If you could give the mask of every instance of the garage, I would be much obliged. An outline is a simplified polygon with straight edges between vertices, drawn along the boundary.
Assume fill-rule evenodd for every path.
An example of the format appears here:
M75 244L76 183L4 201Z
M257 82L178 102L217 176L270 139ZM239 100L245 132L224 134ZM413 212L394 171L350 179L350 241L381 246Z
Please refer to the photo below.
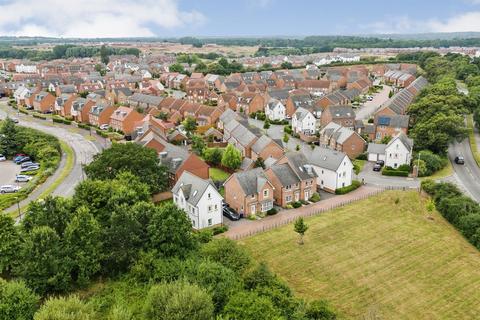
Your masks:
M367 151L368 157L368 161L375 162L379 160L384 160L385 162L385 152L386 144L382 144L370 143L369 142Z

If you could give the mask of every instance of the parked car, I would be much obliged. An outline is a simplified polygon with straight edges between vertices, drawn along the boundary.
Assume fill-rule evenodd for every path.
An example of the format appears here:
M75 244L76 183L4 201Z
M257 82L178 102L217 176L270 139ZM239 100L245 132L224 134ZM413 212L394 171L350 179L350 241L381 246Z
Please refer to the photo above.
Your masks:
M14 123L19 123L19 120L16 118L12 118L14 117L10 118Z
M384 160L377 160L376 163L377 164L381 166L382 167L383 167L385 163Z
M15 161L16 164L20 164L24 162L31 161L30 157L26 156L27 157L21 157L16 160Z
M20 186L10 185L2 185L4 186L0 186L0 193L4 194L7 193L13 193L18 192L21 188Z
M6 161L6 157L2 154L0 154L0 161Z
M376 163L373 167L373 171L381 171L382 167L380 164Z
M20 175L16 175L16 177L15 181L18 182L27 182L31 180L32 178L32 177L27 175L23 175L19 174Z
M27 167L34 166L40 166L40 164L38 163L33 162L29 161L21 163L21 167L22 169Z
M228 206L229 205L224 203L223 206L223 215L229 219L233 221L237 221L240 220L241 216L233 209Z
M21 173L33 171L39 170L38 169L41 167L33 165L32 166L26 167L21 169L20 172Z
M464 165L465 163L464 157L460 155L458 156L456 156L455 159L455 163L457 164Z
M107 130L111 127L107 124L103 124L99 126L100 130Z
M15 162L19 159L28 156L24 154L16 154L13 159L14 163Z

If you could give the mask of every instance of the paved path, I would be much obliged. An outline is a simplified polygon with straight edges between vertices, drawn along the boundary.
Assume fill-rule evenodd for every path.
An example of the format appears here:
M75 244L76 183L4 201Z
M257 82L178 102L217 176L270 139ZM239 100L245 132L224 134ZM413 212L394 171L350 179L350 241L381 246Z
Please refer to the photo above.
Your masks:
M282 210L277 214L272 216L268 216L260 220L252 221L244 219L240 220L240 222L230 224L230 229L223 235L229 238L237 240L249 236L262 232L273 229L292 222L299 217L306 217L316 215L335 208L375 195L383 191L385 189L373 186L363 186L358 189L347 194L333 197L325 201L321 201L313 204L296 209Z
M356 116L356 120L366 120L383 104L389 99L388 95L391 90L391 86L383 85L383 89L379 92L373 95L373 101L366 101L363 106L355 110Z
M83 172L82 165L87 164L92 160L93 156L99 152L106 144L97 137L95 142L89 140L83 135L79 133L81 129L54 123L49 120L43 120L31 117L30 115L19 114L6 105L6 100L0 101L0 118L4 119L8 115L15 117L19 119L19 125L31 128L53 135L70 146L74 152L75 159L73 168L71 172L53 192L52 195L63 196L72 196L75 187L83 178ZM60 174L65 165L66 155L62 155L62 160L59 167L53 175L47 179L47 181L38 187L24 200L20 202L20 206L23 206L34 200L44 191L48 188L49 184L53 182ZM4 210L9 211L16 208L16 205L11 208Z

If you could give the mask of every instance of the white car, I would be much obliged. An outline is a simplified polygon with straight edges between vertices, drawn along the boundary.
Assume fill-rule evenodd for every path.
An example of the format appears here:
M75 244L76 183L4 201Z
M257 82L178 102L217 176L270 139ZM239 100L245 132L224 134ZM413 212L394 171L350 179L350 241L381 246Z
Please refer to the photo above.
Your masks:
M0 161L6 161L6 157L2 154L0 154Z
M32 178L31 176L25 175L17 175L15 181L18 182L27 182L31 180Z
M0 186L0 193L2 194L9 193L13 193L18 192L21 188L20 186L10 185L2 185L4 186Z
M108 130L110 126L107 124L103 124L98 127L102 130Z

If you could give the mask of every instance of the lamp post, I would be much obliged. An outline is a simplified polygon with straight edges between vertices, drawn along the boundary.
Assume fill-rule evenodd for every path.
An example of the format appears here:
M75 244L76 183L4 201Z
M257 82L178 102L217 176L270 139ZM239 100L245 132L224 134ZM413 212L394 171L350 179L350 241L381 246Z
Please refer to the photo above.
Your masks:
M20 218L21 212L19 202L19 197L15 197L17 204L18 213L18 217Z

